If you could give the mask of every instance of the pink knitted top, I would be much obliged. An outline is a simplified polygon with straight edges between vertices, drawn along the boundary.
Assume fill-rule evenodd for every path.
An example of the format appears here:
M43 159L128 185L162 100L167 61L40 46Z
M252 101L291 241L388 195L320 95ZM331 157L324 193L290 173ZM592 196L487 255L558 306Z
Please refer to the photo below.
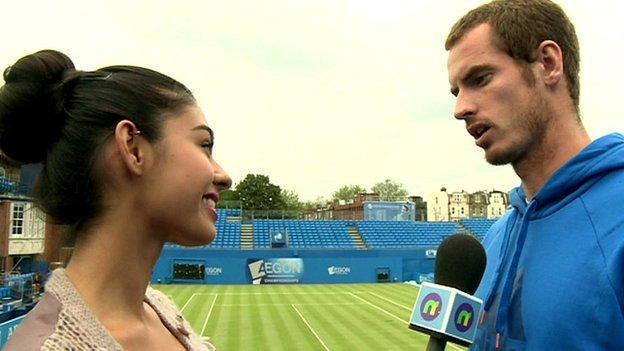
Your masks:
M64 269L56 269L52 274L46 285L46 291L44 297L26 317L6 344L4 350L9 351L17 350L21 351L32 350L77 350L123 351L121 346L98 320L85 303L74 286L68 279ZM148 286L144 299L154 310L158 315L162 322L187 350L194 351L215 350L214 346L207 341L201 339L192 329L173 302L163 293Z

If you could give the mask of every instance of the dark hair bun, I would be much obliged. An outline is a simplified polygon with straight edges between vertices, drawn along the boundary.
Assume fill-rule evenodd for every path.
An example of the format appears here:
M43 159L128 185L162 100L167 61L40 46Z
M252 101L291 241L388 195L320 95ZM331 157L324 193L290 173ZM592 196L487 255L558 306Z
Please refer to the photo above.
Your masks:
M62 113L63 108L62 103L61 83L66 72L74 69L74 64L65 54L52 50L43 50L19 59L16 63L5 70L4 75L5 85L0 88L0 148L5 155L16 161L24 163L34 163L43 161L51 145L59 139L64 120Z

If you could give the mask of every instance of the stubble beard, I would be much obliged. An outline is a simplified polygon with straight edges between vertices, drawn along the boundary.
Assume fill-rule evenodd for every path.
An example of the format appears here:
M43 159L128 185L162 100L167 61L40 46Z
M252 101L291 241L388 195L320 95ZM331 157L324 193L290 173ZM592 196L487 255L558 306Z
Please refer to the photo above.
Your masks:
M543 97L537 93L533 93L531 101L524 110L512 118L515 121L507 132L512 134L514 129L523 135L519 140L515 141L505 149L498 153L485 153L485 158L488 163L498 166L510 164L515 165L520 163L528 157L533 152L538 150L544 139L548 126L550 113L546 102Z

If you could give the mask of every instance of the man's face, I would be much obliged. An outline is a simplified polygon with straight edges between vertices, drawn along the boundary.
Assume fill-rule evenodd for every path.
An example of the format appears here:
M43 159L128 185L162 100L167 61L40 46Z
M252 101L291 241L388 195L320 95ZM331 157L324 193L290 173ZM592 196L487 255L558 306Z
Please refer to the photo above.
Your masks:
M486 24L479 24L472 29L449 51L448 64L449 80L452 92L457 98L454 114L455 118L465 121L467 131L475 140L476 145L484 150L486 159L490 164L499 165L510 163L514 165L521 161L542 142L548 119L548 108L542 95L536 87L534 75L529 66L521 65L495 44L490 26Z

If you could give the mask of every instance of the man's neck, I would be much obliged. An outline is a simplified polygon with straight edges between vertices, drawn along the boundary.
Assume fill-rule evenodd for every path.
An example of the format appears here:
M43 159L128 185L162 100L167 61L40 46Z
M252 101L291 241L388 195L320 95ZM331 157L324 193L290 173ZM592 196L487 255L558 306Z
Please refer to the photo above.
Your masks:
M581 123L574 119L568 118L563 122L555 123L547 130L541 143L527 153L526 157L513 165L514 170L521 180L524 191L528 202L533 198L556 171L564 164L576 155L588 145L591 141L587 133Z

